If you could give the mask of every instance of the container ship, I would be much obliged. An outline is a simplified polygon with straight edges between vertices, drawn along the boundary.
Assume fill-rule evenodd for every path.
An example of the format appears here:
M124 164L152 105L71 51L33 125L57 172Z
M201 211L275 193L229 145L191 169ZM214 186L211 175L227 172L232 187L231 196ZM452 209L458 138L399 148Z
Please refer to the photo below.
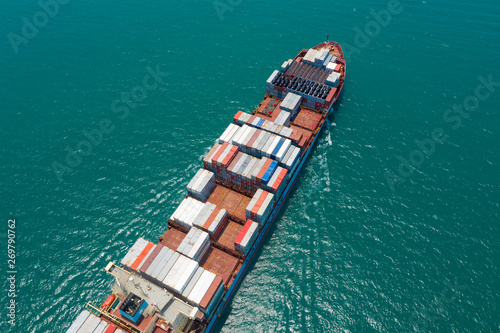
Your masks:
M166 231L156 243L140 238L130 246L119 264L111 262L104 268L114 279L110 294L102 303L88 302L68 329L67 333L136 333L213 332L217 327L219 319L230 302L289 195L342 89L346 72L346 63L340 44L328 40L310 49L302 49L295 58L285 61L279 70L275 70L266 82L266 93L263 100L252 113L238 112L203 160L203 165L187 185L186 196L165 224Z

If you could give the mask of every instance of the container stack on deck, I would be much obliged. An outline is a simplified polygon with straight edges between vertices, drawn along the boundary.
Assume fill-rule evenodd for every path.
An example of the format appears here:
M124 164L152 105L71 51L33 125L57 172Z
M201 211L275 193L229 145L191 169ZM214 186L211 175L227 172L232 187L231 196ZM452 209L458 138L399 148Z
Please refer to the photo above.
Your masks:
M176 252L160 244L149 246L151 244L140 237L121 261L125 268L131 271L135 271L143 277L159 286L163 287L180 297L186 299L190 304L200 307L205 314L209 314L220 300L223 290L222 279L214 274L201 268L198 262L203 256L210 245L207 233L193 227L183 241Z
M337 63L337 57L330 54L328 49L324 48L319 50L309 49L303 59L291 63L286 66L282 67L282 71L274 71L266 83L266 93L280 98L286 98L290 92L294 93L303 97L301 102L303 106L318 110L327 113L333 101L333 97L339 84L340 74L340 70L343 65L342 63Z
M255 194L246 209L246 219L255 221L261 225L266 221L274 206L275 195L266 191L259 189Z
M259 224L251 220L247 220L247 221L243 228L236 239L234 243L235 249L240 252L244 255L246 255L253 244L258 234L259 228Z
M83 310L75 320L67 331L67 333L81 333L94 332L117 333L123 333L122 329L119 329L114 325L108 323L104 320L98 317L86 310Z
M208 197L215 187L215 177L214 173L203 169L199 169L199 170L187 186L187 190L188 194L197 199L201 201L205 202Z

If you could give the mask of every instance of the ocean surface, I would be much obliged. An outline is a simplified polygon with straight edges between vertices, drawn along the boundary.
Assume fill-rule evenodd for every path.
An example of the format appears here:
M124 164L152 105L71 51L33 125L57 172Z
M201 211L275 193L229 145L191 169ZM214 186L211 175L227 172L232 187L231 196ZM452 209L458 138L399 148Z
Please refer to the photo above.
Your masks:
M266 78L287 59L325 40L327 34L343 46L348 60L345 88L286 205L218 328L222 332L500 332L500 149L500 4L499 0L437 1L265 1L261 0L101 1L46 1L5 2L0 13L0 107L2 290L0 332L64 332L89 300L100 304L108 294L113 279L103 271L109 261L118 262L139 236L154 241L167 229L167 219L185 195L185 186L201 165L201 160L238 110L251 112L263 98ZM9 219L15 219L15 298L9 296L8 237ZM8 324L10 299L17 300L15 325ZM82 159L68 158L69 151L81 149Z

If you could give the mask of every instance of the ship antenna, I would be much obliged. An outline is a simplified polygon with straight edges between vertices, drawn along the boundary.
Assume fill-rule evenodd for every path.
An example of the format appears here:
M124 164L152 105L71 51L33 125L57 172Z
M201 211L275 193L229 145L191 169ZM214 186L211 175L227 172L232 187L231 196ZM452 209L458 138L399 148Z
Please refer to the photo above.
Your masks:
M329 41L329 34L327 34L326 43L330 42Z

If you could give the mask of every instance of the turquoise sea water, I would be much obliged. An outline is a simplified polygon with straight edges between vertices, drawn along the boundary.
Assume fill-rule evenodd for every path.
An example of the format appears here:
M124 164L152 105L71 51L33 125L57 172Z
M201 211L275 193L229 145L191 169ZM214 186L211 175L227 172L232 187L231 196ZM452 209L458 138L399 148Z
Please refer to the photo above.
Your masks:
M222 332L500 332L499 217L500 2L496 1L402 1L387 22L387 15L377 20L372 12L388 11L386 1L217 1L119 1L68 1L44 19L38 1L4 3L0 15L0 115L2 258L1 332L63 332L88 301L102 302L108 293L112 280L103 270L108 261L118 261L139 236L153 241L167 229L166 220L183 197L187 183L201 164L201 159L238 110L251 111L263 97L266 79L283 61L323 41L326 35L342 44L348 56L345 89L286 206L223 319ZM15 326L8 324L7 219L16 218L17 317ZM143 78L159 64L167 74L142 97ZM100 127L109 129L98 145L86 146L84 133ZM79 161L66 161L67 148L92 150ZM140 102L113 102L132 93ZM36 18L38 32L22 27ZM485 89L480 78L495 81ZM62 170L60 181L52 165Z

